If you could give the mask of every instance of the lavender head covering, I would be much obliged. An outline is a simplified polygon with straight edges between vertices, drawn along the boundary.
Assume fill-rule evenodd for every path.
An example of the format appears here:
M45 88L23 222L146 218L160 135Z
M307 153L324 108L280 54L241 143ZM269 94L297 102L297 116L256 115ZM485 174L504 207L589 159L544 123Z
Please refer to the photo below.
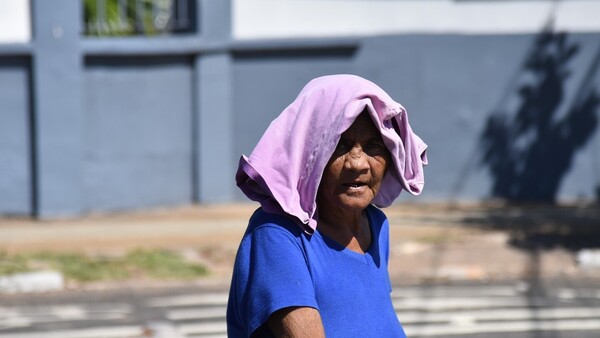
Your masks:
M424 185L423 166L427 164L426 150L427 146L411 129L405 109L374 83L354 75L330 75L314 79L305 86L294 101L271 123L249 157L242 155L236 176L236 184L250 199L259 202L265 211L273 213L285 213L298 219L306 232L312 233L316 227L318 215L316 201L318 188L326 165L336 147L341 135L366 108L391 155L392 161L383 179L380 190L372 202L379 207L387 207L395 200L403 189L414 195L420 194Z

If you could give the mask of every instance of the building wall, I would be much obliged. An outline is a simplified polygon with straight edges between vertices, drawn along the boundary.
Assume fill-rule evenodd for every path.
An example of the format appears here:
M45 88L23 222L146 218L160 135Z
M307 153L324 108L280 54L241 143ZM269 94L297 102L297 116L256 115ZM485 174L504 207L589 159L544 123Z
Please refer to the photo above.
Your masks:
M81 35L81 2L69 0L32 0L33 41L0 43L0 214L31 215L42 218L70 216L85 213L181 205L197 202L230 201L233 189L228 193L221 181L229 181L233 171L231 161L221 164L229 155L229 124L217 123L221 119L228 121L229 111L221 96L229 100L228 61L228 52L212 47L208 43L229 39L228 2L201 1L202 33L177 37L88 38ZM216 172L212 167L222 168Z
M31 177L31 148L29 90L29 71L27 58L19 57L0 57L0 186L0 214L31 214L32 183Z
M407 108L413 128L428 144L430 165L426 168L426 189L419 198L403 195L400 200L431 201L471 201L502 197L510 200L573 201L573 200L598 200L600 191L600 30L581 23L564 34L549 26L491 32L408 32L392 25L370 31L364 25L346 25L344 33L325 29L323 22L334 14L326 10L333 2L341 6L341 13L362 1L318 1L322 15L311 19L324 37L312 37L305 27L296 32L288 31L285 39L267 35L286 21L269 22L282 7L266 1L247 0L252 3L273 6L270 17L261 17L274 27L272 31L250 26L257 23L241 16L259 9L248 9L239 1L233 1L235 19L230 26L227 1L199 0L198 15L204 15L198 35L159 38L84 39L80 36L79 4L70 0L34 0L35 38L29 42L0 44L0 214L34 215L42 218L108 211L246 200L236 188L233 179L240 155L249 154L270 122L293 100L310 78L335 73L356 73L378 84ZM317 1L288 0L280 3L295 7L300 2L316 7ZM372 1L374 11L390 5L389 1ZM396 5L419 6L410 1L393 2ZM564 7L555 18L570 17ZM522 4L536 6L549 4L543 1ZM360 34L353 30L361 26L368 33ZM585 5L581 0L560 3ZM430 2L441 6L445 1Z
M31 23L30 0L0 0L0 43L25 43L31 41Z
M352 36L368 36L398 34L469 34L482 35L493 34L525 34L538 32L551 23L556 30L567 31L575 33L600 31L600 22L597 18L600 8L600 2L593 0L567 0L563 1L541 0L515 0L497 1L475 0L468 1L448 0L316 0L233 0L233 34L236 39L249 40L271 38L314 38Z
M492 171L493 161L503 161L516 170L521 170L521 174L510 176L513 182L505 183L520 192L507 196L521 199L570 201L596 199L600 180L600 140L597 126L600 113L597 102L584 111L572 112L582 97L596 97L600 88L598 62L600 58L600 34L571 34L564 37L564 45L577 49L572 58L563 63L560 70L569 74L563 79L552 79L552 68L535 73L525 65L534 52L542 53L537 45L541 35L516 34L512 35L395 35L360 39L356 49L334 54L304 56L304 52L292 51L282 57L275 51L252 56L241 55L234 60L236 152L248 154L270 121L289 104L308 80L319 75L348 72L363 76L378 84L407 108L413 129L428 143L430 164L426 169L426 188L419 201L479 200L506 196L494 191L494 185L501 184L503 172ZM498 114L507 121L514 139L508 142L508 153L496 152L496 158L486 160L485 155L491 141L500 146L498 135L485 136L486 128ZM553 117L545 136L535 135L542 123L538 122L522 133L517 132L517 113L526 106ZM540 93L542 101L524 100L520 93L527 85ZM547 154L542 150L523 151L524 148L536 146L536 141L557 148ZM536 181L526 176L532 171L548 177ZM560 43L556 34L546 53ZM546 108L544 101L556 102ZM574 145L562 147L557 143Z
M191 202L193 186L192 175L192 65L189 57L140 57L134 58L113 57L109 58L88 58L84 72L84 130L83 193L84 199L83 210L99 211L179 205Z

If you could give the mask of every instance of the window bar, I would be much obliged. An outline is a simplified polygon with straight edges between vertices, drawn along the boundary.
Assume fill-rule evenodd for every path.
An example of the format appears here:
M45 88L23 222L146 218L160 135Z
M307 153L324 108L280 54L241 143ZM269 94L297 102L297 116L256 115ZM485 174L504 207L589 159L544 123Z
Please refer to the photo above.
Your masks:
M101 34L107 33L105 23L106 25L106 5L105 0L96 0L96 33L99 35L103 35Z
M168 19L166 24L165 31L171 32L171 33L176 29L177 25L177 19L176 6L178 1L176 0L169 0L168 6L167 11L166 9Z
M129 23L127 19L127 0L118 0L118 29L120 32L124 32L128 30L129 28Z
M134 0L136 1L135 6L136 29L137 32L143 34L145 31L144 27L145 29L144 17L144 15L145 17L143 0Z
M188 8L188 4L187 0L176 0L177 10L176 19L177 24L177 28L180 29L184 30L184 29L188 28L189 23Z
M151 15L152 21L151 19L152 25L155 31L161 30L161 29L158 24L160 18L160 14L158 5L156 0L152 1L151 2Z
M173 19L174 9L173 11L174 1L172 0L152 0L153 20L154 26L157 31L164 32L171 31L173 24Z

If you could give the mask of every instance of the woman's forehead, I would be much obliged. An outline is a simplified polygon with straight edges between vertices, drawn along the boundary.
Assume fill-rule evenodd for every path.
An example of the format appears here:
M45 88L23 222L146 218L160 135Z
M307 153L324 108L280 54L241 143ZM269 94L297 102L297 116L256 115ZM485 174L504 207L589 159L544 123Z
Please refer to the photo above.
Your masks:
M348 129L342 133L342 137L348 137L352 136L353 137L360 136L367 137L365 136L371 137L375 135L380 136L379 132L372 120L370 116L367 112L362 112L356 119Z

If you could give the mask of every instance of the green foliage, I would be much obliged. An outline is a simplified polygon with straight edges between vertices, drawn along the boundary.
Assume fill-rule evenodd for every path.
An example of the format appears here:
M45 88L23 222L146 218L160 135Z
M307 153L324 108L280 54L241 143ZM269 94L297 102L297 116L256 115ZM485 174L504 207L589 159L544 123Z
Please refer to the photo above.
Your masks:
M186 279L206 275L209 271L202 265L185 262L179 255L174 252L162 249L156 250L142 249L138 249L130 252L125 258L125 261L142 271L153 277L162 279L167 278L181 278Z
M149 0L125 0L124 13L119 13L119 0L104 0L104 7L98 7L98 0L84 0L84 15L86 27L86 34L94 36L128 36L137 34L150 35L160 34L160 30L156 28L154 23L155 19L153 11L153 1ZM164 3L169 4L171 0L158 2L158 4Z
M66 280L81 282L125 280L137 277L159 279L190 279L208 275L208 270L202 265L185 261L178 253L163 249L135 249L121 257L89 256L79 253L39 252L27 255L12 255L0 252L0 275L5 275L32 270L33 266L48 268L61 272Z
M131 276L129 272L126 268L126 265L120 259L110 259L106 257L91 257L76 253L60 253L40 252L31 256L32 260L45 263L54 270L60 271L67 280L73 280L81 282L99 281L106 280L121 280L126 279Z
M8 253L0 251L0 276L4 275L8 275L22 272L26 272L31 270L28 264L27 258L21 255L9 255Z

